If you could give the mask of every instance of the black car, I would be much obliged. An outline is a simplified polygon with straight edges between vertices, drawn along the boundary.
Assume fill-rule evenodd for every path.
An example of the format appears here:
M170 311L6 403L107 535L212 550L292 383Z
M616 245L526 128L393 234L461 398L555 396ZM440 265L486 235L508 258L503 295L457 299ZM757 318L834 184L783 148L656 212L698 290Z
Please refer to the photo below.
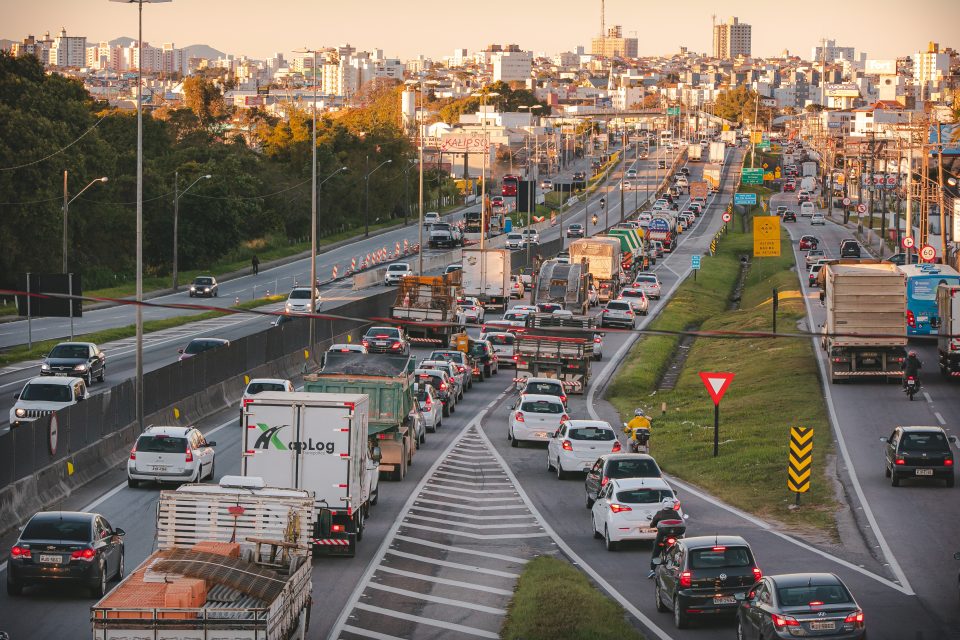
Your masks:
M586 508L592 508L598 493L611 479L630 478L660 478L662 473L654 458L646 454L634 453L620 453L601 456L587 473L585 480L586 502Z
M499 372L499 361L493 348L489 341L469 339L468 355L474 360L475 365L474 374L481 381Z
M673 611L675 627L682 629L688 627L691 614L732 614L738 609L738 594L743 595L762 577L749 544L740 536L712 535L679 539L659 558L655 558L655 604L658 612Z
M84 342L68 342L58 344L45 356L41 364L40 376L66 376L83 378L89 387L95 379L102 382L105 376L105 355L96 344Z
M665 169L666 167L666 161L664 160L658 160L658 168L661 169Z
M749 590L740 605L737 614L737 638L744 640L766 640L801 637L832 638L847 640L861 640L867 637L863 611L840 578L831 573L798 573L764 577Z
M567 228L566 233L566 237L571 238L580 238L584 237L584 232L583 225L579 224L570 224Z
M100 514L80 512L53 511L36 513L29 521L11 550L7 570L7 591L9 596L20 596L24 587L45 583L78 584L90 588L93 596L100 598L106 593L108 580L112 578L119 580L124 576L124 530L112 527Z
M367 348L369 353L384 353L409 355L410 347L403 330L395 327L381 326L376 326L370 328L362 338L361 344Z
M215 278L211 276L197 276L189 286L189 297L218 297L218 284Z
M787 210L783 213L782 218L782 222L797 222L797 217L795 212Z
M840 258L861 258L861 249L857 241L853 239L846 239L841 242L840 251Z
M581 171L578 171L573 173L572 179L575 181L583 181L587 178L585 172Z
M901 480L909 478L923 479L928 478L943 479L948 487L953 487L955 482L954 456L949 443L957 444L957 436L948 436L940 426L897 426L889 437L881 438L884 445L885 475L891 479L891 484L895 487L900 485Z

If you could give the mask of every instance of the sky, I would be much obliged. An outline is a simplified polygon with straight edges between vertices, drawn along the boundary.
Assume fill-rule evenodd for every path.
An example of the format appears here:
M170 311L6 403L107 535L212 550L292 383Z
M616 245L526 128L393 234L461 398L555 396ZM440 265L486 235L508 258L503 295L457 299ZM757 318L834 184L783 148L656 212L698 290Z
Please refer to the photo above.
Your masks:
M280 51L289 57L293 50L350 44L361 50L382 49L388 57L411 58L421 54L437 59L452 55L454 48L481 49L492 43L517 44L523 49L550 54L585 46L589 52L590 39L600 33L600 0L483 0L465 3L431 0L175 0L170 3L144 5L144 40L156 46L169 41L180 47L202 43L228 53L265 59ZM622 24L625 37L639 37L639 55L673 54L683 45L693 52L708 52L712 46L711 13L716 13L718 23L732 16L752 25L754 56L779 56L784 49L807 59L821 38L835 39L840 46L853 46L871 58L888 59L926 49L928 40L960 49L960 0L805 0L798 2L762 0L684 0L680 2L655 2L651 0L606 0L606 25ZM0 38L19 40L28 35L57 34L63 26L69 35L87 36L88 44L123 36L137 37L136 6L100 0L0 0Z

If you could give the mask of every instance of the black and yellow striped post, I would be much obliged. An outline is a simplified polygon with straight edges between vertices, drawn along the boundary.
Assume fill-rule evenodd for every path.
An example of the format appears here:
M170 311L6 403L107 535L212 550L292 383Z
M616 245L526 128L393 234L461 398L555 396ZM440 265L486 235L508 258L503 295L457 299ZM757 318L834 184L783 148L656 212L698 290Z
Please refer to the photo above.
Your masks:
M800 494L808 492L810 487L814 429L804 427L792 427L790 431L790 446L787 483L789 490L795 493L796 499L796 504L800 504Z

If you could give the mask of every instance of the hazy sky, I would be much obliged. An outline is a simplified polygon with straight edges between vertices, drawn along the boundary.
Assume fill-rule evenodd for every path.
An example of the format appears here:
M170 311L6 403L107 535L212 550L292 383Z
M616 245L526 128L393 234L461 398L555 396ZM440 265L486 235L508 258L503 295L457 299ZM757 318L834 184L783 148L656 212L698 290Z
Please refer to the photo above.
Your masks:
M408 58L421 53L434 58L452 54L453 48L483 49L488 43L514 43L534 52L553 53L588 44L600 29L600 0L481 0L473 2L422 0L175 0L169 4L144 5L144 39L154 45L172 41L178 46L205 44L229 53L260 58L304 47L321 47L349 43L365 50L380 48L389 56ZM798 2L759 0L684 0L677 2L654 2L650 0L606 0L606 25L622 24L625 36L638 36L640 55L674 53L681 45L700 52L711 49L711 13L716 12L718 22L734 15L753 26L753 54L760 56L776 55L785 49L806 57L821 37L835 38L840 46L853 46L874 58L889 58L922 50L931 39L945 46L960 47L960 0L805 0ZM0 0L0 37L17 40L29 34L57 33L65 26L69 35L85 35L90 43L122 36L136 37L136 7L102 0Z

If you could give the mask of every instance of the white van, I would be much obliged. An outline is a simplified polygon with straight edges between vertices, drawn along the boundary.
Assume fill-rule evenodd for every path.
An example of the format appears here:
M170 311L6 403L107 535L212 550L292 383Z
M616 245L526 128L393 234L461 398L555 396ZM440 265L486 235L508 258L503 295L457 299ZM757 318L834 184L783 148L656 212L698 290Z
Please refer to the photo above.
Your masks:
M800 213L801 217L811 217L816 211L815 205L811 202L802 202L800 209Z

